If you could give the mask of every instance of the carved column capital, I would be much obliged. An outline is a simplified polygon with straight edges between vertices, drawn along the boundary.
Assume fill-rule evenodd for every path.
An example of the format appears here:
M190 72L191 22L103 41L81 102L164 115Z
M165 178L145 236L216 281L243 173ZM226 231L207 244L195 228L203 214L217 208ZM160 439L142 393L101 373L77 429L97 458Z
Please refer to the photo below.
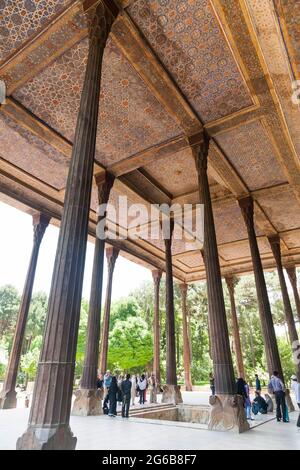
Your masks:
M203 136L203 141L195 147L195 154L194 152L196 165L198 171L207 171L207 162L209 150L210 142L210 137L204 129Z
M90 43L89 45L98 44L104 48L109 33L114 20L114 16L111 11L107 8L105 0L101 0L96 6L92 8L88 8L87 2L85 2L85 11L87 22L88 35Z
M282 269L281 250L280 241L280 237L277 235L272 236L268 237L268 239L273 255L275 259L276 265L278 268Z
M106 250L106 256L107 260L108 272L109 276L111 275L114 269L115 263L120 251L118 248L114 247L108 247Z
M180 285L179 283L179 288L181 292L182 297L186 297L188 290L188 285L185 283L181 283Z
M162 271L160 270L154 270L152 271L152 275L153 281L155 286L159 286L161 279L162 275Z
M239 205L245 222L246 226L248 230L253 228L254 226L254 205L252 197L248 196L249 197L242 198L238 200Z
M110 192L113 186L115 178L112 174L108 172L103 172L105 173L101 173L94 176L94 179L98 189L98 201L99 205L102 204L107 204L107 203L109 199Z
M44 214L39 213L32 215L33 227L33 240L35 245L39 245L41 242L46 229L48 226L50 221L50 217L44 215Z
M229 276L225 276L225 279L228 290L230 295L234 296L235 288L239 281L240 280L236 277L232 275L227 275Z

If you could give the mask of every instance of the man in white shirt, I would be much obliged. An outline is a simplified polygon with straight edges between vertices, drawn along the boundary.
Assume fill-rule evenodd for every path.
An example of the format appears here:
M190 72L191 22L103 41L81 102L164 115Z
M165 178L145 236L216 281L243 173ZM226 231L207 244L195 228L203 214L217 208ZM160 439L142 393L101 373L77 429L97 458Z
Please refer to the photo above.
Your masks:
M293 375L291 378L291 389L293 390L295 397L295 399L298 405L299 410L300 408L300 384L297 379L296 375Z
M275 395L276 405L276 417L279 423L282 418L283 422L288 422L286 415L285 389L284 385L282 381L279 377L278 371L274 371L269 383L268 388L269 392L273 393Z

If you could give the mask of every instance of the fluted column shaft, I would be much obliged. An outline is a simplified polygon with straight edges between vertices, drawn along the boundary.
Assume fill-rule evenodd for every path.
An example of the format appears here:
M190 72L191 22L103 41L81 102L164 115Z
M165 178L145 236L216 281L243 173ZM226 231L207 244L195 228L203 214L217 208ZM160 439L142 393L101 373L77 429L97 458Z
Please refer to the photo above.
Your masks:
M226 276L225 278L229 294L230 299L231 311L231 316L232 326L234 345L234 349L236 357L237 368L238 376L244 378L245 378L245 372L243 360L242 350L240 337L239 330L238 320L237 316L235 300L234 292L235 290L235 286L238 281L232 277Z
M160 283L162 272L157 270L152 272L153 281L154 289L154 314L153 323L154 345L153 372L156 379L156 384L161 384L160 361L160 324L159 293Z
M33 217L33 229L34 233L33 240L33 245L24 287L19 310L13 342L5 379L0 397L0 408L4 409L16 407L16 394L15 390L18 371L20 362L25 331L27 322L33 287L40 245L47 227L50 219L44 215L40 214L35 214Z
M272 316L263 269L257 242L254 224L254 209L252 197L247 197L239 200L239 203L245 223L247 229L250 248L253 266L256 287L259 311L266 354L268 371L271 376L276 369L283 380L282 369L275 332Z
M165 254L166 276L166 376L168 385L177 385L176 353L175 323L174 300L173 274L172 269L172 236L174 228L174 222L171 218L170 223L170 236L164 238L165 246Z
M209 146L209 137L204 133L204 142L197 148L196 155L196 164L198 172L200 203L204 204L204 248L203 248L207 285L209 317L209 327L211 342L212 358L213 358L216 393L221 394L233 394L235 391L235 379L229 341L229 337L223 293L214 222L211 199L207 174L207 162Z
M187 292L188 288L187 284L180 284L181 297L182 309L182 316L183 338L183 354L184 364L185 386L187 391L192 391L191 367L191 358L190 343L188 331L187 314Z
M102 61L105 45L114 19L101 0L88 14L89 51L76 128L67 183L64 207L55 261L43 344L36 379L28 430L18 441L17 448L33 448L46 449L75 448L76 440L72 435L69 426L74 374L82 289L87 239L91 192L97 128Z
M295 301L299 325L300 323L300 299L298 290L297 285L297 280L296 267L294 266L290 266L285 268L288 275L290 282L292 286L294 297Z
M282 294L285 316L286 321L288 328L289 338L291 345L293 357L296 358L299 350L299 340L292 309L283 270L281 255L280 239L279 236L269 237L269 241L275 260ZM300 381L300 363L295 362L295 370L299 383Z
M113 275L115 264L117 258L120 250L114 247L109 247L106 251L107 262L108 268L108 274L104 312L102 330L101 346L100 353L99 367L102 374L105 374L107 366L108 347L109 335L110 312L111 306L111 299L112 289Z
M93 267L91 289L89 308L85 354L84 364L80 388L85 389L96 389L98 363L99 355L100 330L101 322L101 305L102 295L103 273L103 268L105 241L104 238L100 238L96 237L94 253ZM98 200L99 206L108 202L110 192L115 178L109 173L95 177L98 188ZM98 218L98 223L102 223L106 217L106 213Z

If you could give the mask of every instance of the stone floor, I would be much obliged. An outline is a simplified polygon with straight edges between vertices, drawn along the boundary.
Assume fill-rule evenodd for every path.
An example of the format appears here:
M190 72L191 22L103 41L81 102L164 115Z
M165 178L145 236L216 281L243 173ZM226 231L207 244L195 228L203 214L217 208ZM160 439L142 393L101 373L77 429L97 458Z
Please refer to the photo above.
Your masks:
M290 424L278 423L274 420L264 423L261 416L256 417L255 422L256 426L246 433L239 435L231 433L213 432L201 429L190 423L162 422L155 420L142 419L133 417L125 420L119 417L111 418L107 416L93 417L71 417L71 427L78 440L77 449L88 449L92 450L109 449L131 450L140 449L176 449L180 450L187 449L245 449L283 449L300 450L300 429L296 427L298 412L290 414ZM29 410L22 408L0 411L0 450L14 449L16 440L25 431L28 418ZM184 392L183 396L185 404L207 404L208 394L204 392Z

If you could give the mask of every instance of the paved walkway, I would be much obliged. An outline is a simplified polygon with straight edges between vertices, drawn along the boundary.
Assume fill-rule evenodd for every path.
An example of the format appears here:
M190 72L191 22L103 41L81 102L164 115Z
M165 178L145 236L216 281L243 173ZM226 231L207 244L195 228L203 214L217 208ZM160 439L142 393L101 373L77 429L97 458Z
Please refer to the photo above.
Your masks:
M290 414L291 423L278 423L274 420L253 428L249 432L239 435L233 433L213 432L198 428L188 423L165 422L136 418L123 419L119 417L111 418L107 416L93 417L71 417L71 428L78 440L77 449L87 449L91 450L110 449L130 450L141 449L180 449L216 449L242 449L246 450L255 449L283 449L300 450L300 430L296 426L298 412ZM22 408L0 411L0 450L9 449L14 449L17 438L25 431L30 410ZM207 404L207 393L195 392L184 392L184 403L189 404Z

